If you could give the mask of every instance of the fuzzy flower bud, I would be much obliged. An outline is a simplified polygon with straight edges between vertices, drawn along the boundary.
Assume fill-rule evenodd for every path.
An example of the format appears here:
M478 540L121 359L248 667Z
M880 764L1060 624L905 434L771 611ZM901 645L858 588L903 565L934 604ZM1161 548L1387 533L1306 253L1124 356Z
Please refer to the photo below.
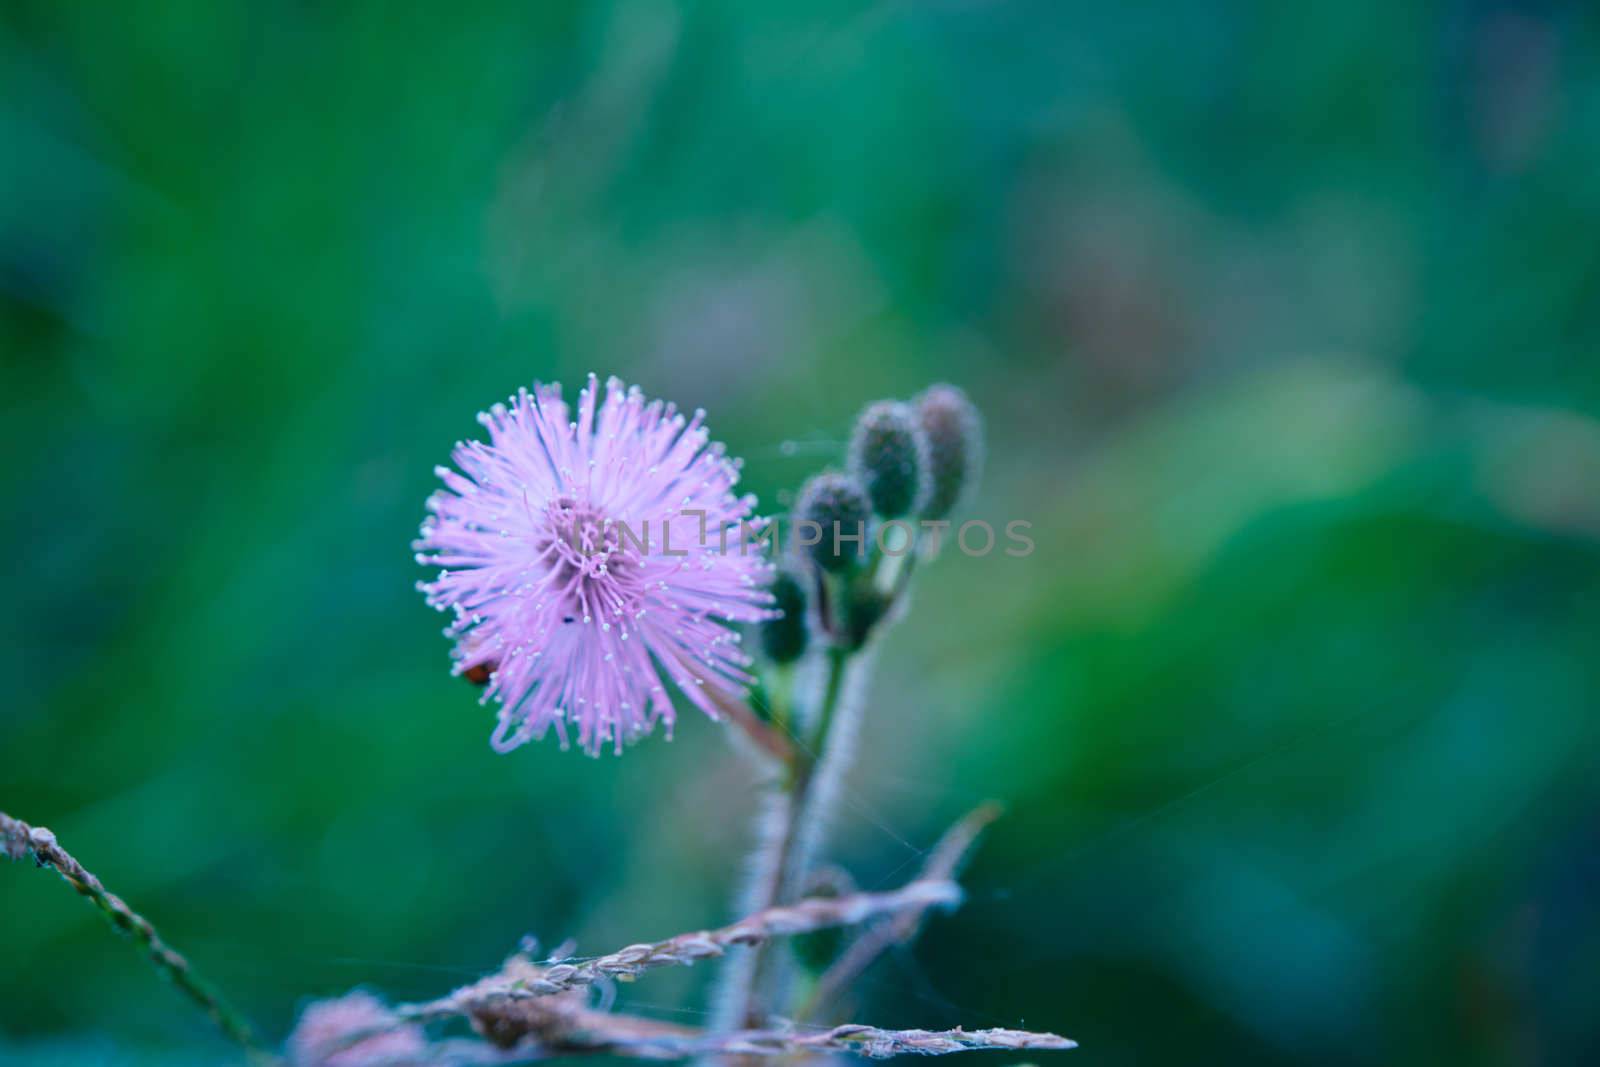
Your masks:
M941 383L928 388L915 401L916 414L928 442L930 491L920 513L927 519L943 519L975 491L983 456L983 435L981 417L963 391L955 386Z
M763 650L771 661L778 664L787 664L798 660L805 652L808 641L806 593L801 583L792 573L780 572L769 587L775 599L773 608L782 614L761 624L760 633Z
M849 447L849 469L865 487L875 512L885 518L897 518L918 510L928 496L928 444L914 412L905 404L895 401L880 401L867 407L857 419Z
M826 571L840 573L854 565L865 552L871 508L866 492L855 479L843 473L829 471L812 477L802 489L794 509L795 525L795 545Z

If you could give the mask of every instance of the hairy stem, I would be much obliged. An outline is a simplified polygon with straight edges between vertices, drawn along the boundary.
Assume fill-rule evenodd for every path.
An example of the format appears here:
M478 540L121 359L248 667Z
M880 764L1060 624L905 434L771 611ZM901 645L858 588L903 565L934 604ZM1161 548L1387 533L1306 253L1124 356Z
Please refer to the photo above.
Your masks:
M131 936L143 946L154 966L211 1019L226 1036L246 1049L257 1062L274 1062L257 1044L248 1023L192 967L186 958L168 946L147 919L132 910L59 845L49 829L33 827L0 811L0 852L19 860L31 855L39 866L52 868L75 890L93 903L116 929Z
M778 795L772 799L761 841L751 863L752 886L744 905L749 910L769 909L800 896L838 795L838 782L850 757L868 657L853 657L847 649L830 645L818 653L811 706L796 725L806 736L797 742ZM783 951L763 944L728 966L715 1018L723 1029L742 1029L761 1026L780 1000L787 976Z

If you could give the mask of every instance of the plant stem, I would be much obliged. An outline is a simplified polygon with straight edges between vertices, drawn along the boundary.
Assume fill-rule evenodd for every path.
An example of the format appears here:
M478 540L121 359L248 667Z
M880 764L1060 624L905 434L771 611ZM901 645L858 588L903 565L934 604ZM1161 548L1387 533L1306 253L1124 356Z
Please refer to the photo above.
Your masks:
M837 788L817 788L820 778L835 778L841 772L840 757L847 758L849 746L830 745L850 688L846 681L853 662L849 650L830 644L820 652L821 677L810 714L795 724L807 734L806 740L796 743L771 814L773 820L752 864L756 883L744 906L753 911L785 904L801 895ZM782 952L765 943L750 949L750 955L726 971L729 983L719 1007L720 1022L730 1030L762 1025L784 983Z
M813 771L825 752L830 732L838 707L850 654L840 646L831 646L826 649L827 671L823 694L812 730L809 746L799 754L808 775Z
M839 897L812 897L761 911L722 928L685 933L656 942L634 944L612 953L580 961L534 964L516 956L498 973L434 1001L396 1007L395 1017L410 1021L424 1021L456 1015L470 1015L477 1007L501 1001L538 999L584 988L609 978L629 979L650 970L722 957L729 948L759 944L825 929L861 925L876 919L920 915L931 907L955 907L962 898L960 887L948 879L917 879L894 891L854 893Z
M143 946L155 967L192 1001L199 1006L225 1035L243 1047L257 1063L276 1062L258 1046L248 1023L212 987L195 972L186 958L168 946L149 921L131 909L58 844L54 834L45 828L35 828L0 811L0 851L18 860L30 854L40 866L52 868L80 894L91 901L116 929L133 937Z
M771 723L764 722L755 715L743 699L727 696L707 687L707 696L722 715L746 736L757 750L772 758L780 765L786 766L792 764L794 759L794 745L783 729L782 723L776 719Z

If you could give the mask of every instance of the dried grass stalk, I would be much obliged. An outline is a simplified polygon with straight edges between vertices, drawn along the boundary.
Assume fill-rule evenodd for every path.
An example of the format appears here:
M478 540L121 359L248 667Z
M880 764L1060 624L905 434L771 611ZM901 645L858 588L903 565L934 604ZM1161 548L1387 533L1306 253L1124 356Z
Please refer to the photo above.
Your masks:
M216 991L195 972L186 958L167 945L147 919L132 910L121 898L105 889L100 880L60 846L52 831L35 827L0 811L0 852L18 862L31 856L38 866L52 868L77 892L92 902L115 928L139 941L158 970L193 1002L199 1006L224 1034L260 1058L264 1058L247 1023Z
M682 934L662 941L632 945L612 953L584 961L537 966L516 959L502 971L432 1002L401 1006L395 1010L401 1019L420 1020L456 1015L470 1015L492 1002L550 996L591 985L607 977L631 978L647 970L667 966L686 965L723 956L729 947L755 945L776 938L866 922L878 917L937 906L953 906L961 900L961 889L949 879L919 879L893 892L859 893L837 898L811 898L761 911L723 928Z

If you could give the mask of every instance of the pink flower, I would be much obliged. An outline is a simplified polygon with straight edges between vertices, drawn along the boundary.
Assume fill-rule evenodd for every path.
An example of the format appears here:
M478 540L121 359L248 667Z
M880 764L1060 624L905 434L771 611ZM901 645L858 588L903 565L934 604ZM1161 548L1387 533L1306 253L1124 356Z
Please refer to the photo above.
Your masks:
M715 697L742 697L748 661L729 622L755 622L771 617L770 564L754 539L765 520L752 520L753 496L735 496L739 464L709 439L699 411L690 419L612 378L597 408L598 385L592 374L577 403L576 422L556 385L536 385L479 416L491 440L458 444L452 456L459 470L435 469L447 488L432 495L416 546L419 563L443 567L435 581L418 583L431 605L456 616L444 633L455 640L455 671L487 685L483 699L501 703L493 747L506 752L554 727L566 746L569 724L576 726L578 744L593 755L608 741L616 748L674 717L663 673L700 709L718 720Z

